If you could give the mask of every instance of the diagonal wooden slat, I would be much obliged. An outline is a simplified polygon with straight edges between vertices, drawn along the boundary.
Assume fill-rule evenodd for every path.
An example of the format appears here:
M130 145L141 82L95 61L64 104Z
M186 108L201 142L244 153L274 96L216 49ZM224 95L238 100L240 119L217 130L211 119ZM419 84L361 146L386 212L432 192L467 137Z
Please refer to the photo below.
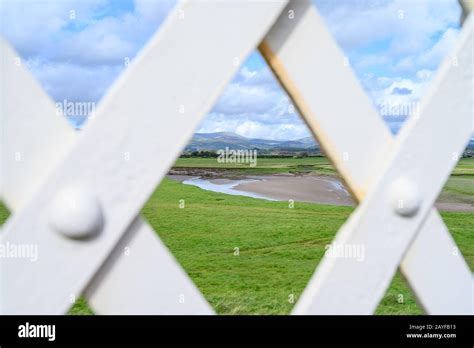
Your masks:
M75 139L75 132L67 123L66 119L58 115L54 104L41 87L26 71L18 55L8 46L6 42L0 39L1 57L2 61L1 70L2 81L0 85L1 101L0 107L1 117L1 132L3 136L1 151L1 162L4 166L2 173L2 198L11 210L19 210L46 179L52 167L58 165L71 147Z
M389 162L382 167L366 197L338 233L334 243L342 245L365 245L365 257L363 262L347 258L324 258L294 311L299 312L331 313L335 310L339 312L366 314L373 313L389 285L398 265L430 210L456 162L452 160L453 154L460 153L465 147L471 134L471 127L472 98L464 98L463 91L469 91L472 83L472 21L468 19L465 27L460 36L460 43L455 52L459 62L459 67L453 67L451 60L445 62L433 84L431 91L423 100L421 116L409 119L397 138ZM345 286L352 290L334 297L334 291ZM408 206L408 211L396 210L400 203ZM444 142L437 141L444 138L449 140ZM371 277L366 277L369 269ZM467 286L470 282L457 286ZM446 117L451 113L455 117Z
M72 147L80 133L74 131L63 116L58 114L53 103L29 73L21 66L11 67L17 58L13 51L4 41L0 39L0 51L3 59L1 87L3 91L2 107L2 133L6 134L7 141L2 142L2 149L8 160L3 172L5 180L5 201L13 212L20 210L22 205L40 186L52 169ZM158 238L152 228L139 217L133 224L132 232L127 233L116 250L114 260L115 265L113 269L103 268L95 278L101 278L101 283L93 281L87 293L89 301L97 314L142 314L149 313L172 314L209 314L213 312L201 294L171 254ZM14 153L21 153L20 161L15 160ZM110 279L114 280L113 287L108 286ZM180 302L180 296L184 296L185 302ZM18 110L18 105L26 106ZM174 281L168 281L171 275Z
M183 315L207 315L214 314L214 311L183 269L163 243L158 238L150 225L138 217L131 225L105 263L95 275L85 291L85 295L95 312L100 314Z
M325 280L322 282L314 281L306 292L306 294L296 307L296 312L312 311L334 312L334 310L339 311L346 305L345 311L343 313L373 311L375 304L378 302L377 297L381 297L376 293L381 291L380 289L385 288L404 251L410 243L410 234L413 236L418 228L423 222L424 215L429 214L437 189L439 191L440 185L439 183L444 175L447 176L450 163L437 164L436 169L444 169L435 173L439 176L434 175L427 182L421 182L423 168L420 169L417 162L405 151L405 147L412 148L416 141L416 133L421 134L421 139L430 140L430 132L426 133L422 131L426 129L426 116L423 114L423 119L411 121L416 132L410 132L410 128L401 133L405 136L397 140L395 148L389 134L386 137L387 130L375 124L378 124L375 119L370 119L374 114L372 107L364 101L357 105L357 111L371 116L368 119L371 130L379 128L382 136L374 136L384 148L380 151L369 149L369 158L386 157L385 162L370 167L373 173L358 169L360 165L346 164L344 162L350 163L353 160L354 142L341 140L342 134L331 133L336 131L337 127L334 127L341 115L337 113L345 108L338 106L336 112L332 114L327 106L327 100L331 100L331 96L337 95L334 93L331 95L332 87L327 89L328 92L325 95L326 89L320 89L321 95L313 99L318 103L319 110L328 110L327 116L311 117L314 104L311 99L306 99L306 93L311 90L307 88L309 85L317 90L322 85L307 83L310 78L302 79L301 71L295 68L294 57L303 45L303 36L301 35L301 27L308 33L313 29L313 37L322 42L321 46L318 44L317 48L325 48L329 50L324 50L332 61L326 61L326 68L334 64L334 59L340 55L330 36L325 33L325 27L315 25L314 16L306 16L307 13L312 13L308 6L308 2L293 3L290 9L303 10L304 16L297 17L291 26L286 27L280 23L282 18L287 17L285 13L268 36L266 42L260 48L302 112L310 126L315 126L312 129L314 131L316 129L321 141L321 138L324 138L323 145L331 152L333 160L348 182L354 182L351 186L356 198L362 199L367 189L370 192L366 199L338 235L339 241L345 242L344 237L353 242L360 240L365 243L370 251L367 264L364 267L350 262L344 262L348 260L325 260L315 277ZM95 188L91 191L100 193L99 197L103 205L102 197L109 199L104 206L107 208L106 217L110 217L111 210L115 214L122 213L125 216L127 213L124 209L116 208L112 209L114 193L106 191L112 188L103 180L106 177L103 172L97 180L91 178L91 164L96 164L101 155L105 160L114 153L112 150L120 148L120 152L123 148L119 146L126 144L132 145L132 149L140 149L139 141L136 140L137 137L136 132L135 137L124 133L125 121L128 116L120 115L118 132L113 134L115 136L112 146L105 151L96 151L87 165L82 166L82 164L75 168L86 168L88 171L88 180L70 180L66 174L72 175L65 168L65 163L59 165L59 168L38 192L32 201L7 225L7 238L3 239L10 243L13 231L31 231L33 225L26 220L34 211L31 207L44 210L35 216L36 225L40 226L41 232L40 236L33 236L42 241L56 242L56 245L44 244L48 249L56 252L53 256L66 256L73 261L73 269L78 269L81 261L86 264L86 271L82 269L83 281L78 281L67 278L67 283L79 287L79 285L84 286L88 283L87 295L91 296L92 301L96 293L97 305L103 304L104 308L113 309L123 306L124 312L134 312L135 308L139 308L138 312L147 312L147 301L138 301L130 306L129 291L140 292L140 286L134 283L135 279L138 279L138 283L143 281L143 276L137 275L136 269L141 269L141 260L147 264L166 264L166 258L162 258L166 254L166 249L150 254L146 252L150 250L146 246L147 243L153 243L149 238L155 236L152 233L146 233L150 227L141 222L139 218L133 218L133 214L126 215L120 222L121 224L115 224L115 229L126 230L127 224L133 221L124 235L120 235L119 231L104 240L103 233L112 229L107 223L105 230L95 241L66 241L43 234L46 232L51 232L47 225L48 217L44 212L46 204L41 204L49 200L42 199L44 193L51 193L50 199L54 197L53 180L59 180L59 183L77 185L78 182L83 187L90 189L91 186ZM455 245L444 227L442 221L433 209L418 237L412 244L401 267L409 277L410 285L418 290L415 291L422 299L428 299L424 306L434 313L465 313L470 300L465 298L473 294L469 291L470 280L470 273L461 257L456 254L452 254L454 257L449 257L446 246L450 247ZM391 166L391 161L397 161L391 158L391 156L397 156L407 162L404 162L411 170L403 170L403 174L410 173L416 180L409 178L423 189L421 196L424 200L419 212L414 218L393 216L393 210L387 209L387 203L385 199L380 202L381 196L388 196L390 189L388 183L390 183L391 176L397 177L399 168ZM469 81L472 80L472 65L469 65L469 59L472 60L472 52L461 57L460 66L466 68L464 76L462 72L456 71L456 74L449 75L446 71L442 75L446 79L438 81L441 88L434 88L435 94L448 95L450 85L461 81L461 87L468 87L464 89L469 90ZM433 276L438 269L434 270L421 264L421 257L441 256L441 261L436 262L450 266L450 271L454 271L455 276L448 274L449 279L459 286L457 291L451 284L443 287L442 291L428 289L436 282ZM377 233L374 232L376 228L382 226L380 220L397 222L398 226L407 225L407 231L398 235L390 235L385 239L400 245L388 245L389 255L382 257L380 251L376 249L377 246L383 245L384 239ZM461 100L454 106L445 100L433 98L435 100L427 106L428 111L426 113L434 114L438 122L437 130L443 129L443 125L441 116L444 107L451 105L453 109L460 111L459 114L466 116L469 110L469 106L472 108L472 98L470 100L470 104ZM353 102L358 99L353 97L358 96L367 99L351 75L336 69L337 81L346 83L343 93L340 93L343 100ZM4 288L11 290L22 284L32 283L23 276L16 280L12 275L12 269L19 270L21 262L7 261L6 273L9 276L8 283ZM336 301L331 297L332 293L337 294L341 291L341 276L348 276L357 286L355 296L342 294L343 301ZM125 110L131 111L134 110L126 102L113 100L106 104L102 111L103 115L108 115L110 122L112 112L123 111L121 108L123 105ZM170 288L154 287L152 289L146 289L145 298L152 298L154 295L164 298L170 296L171 299L175 290L169 293ZM134 249L143 250L147 257L125 258L122 256L123 247L132 245ZM92 150L91 140L98 140L101 131L97 130L97 126L87 133L87 141L82 141L87 149ZM89 245L88 251L102 251L102 258L96 258L94 263L84 257L84 245ZM180 38L181 30L173 30L179 27L176 23L177 21L169 20L171 29L165 30L167 37ZM146 194L146 189L141 191L141 197L137 192L131 192L128 198L132 198L132 203L127 202L129 209L137 209L136 199L142 198ZM128 277L133 283L127 291L120 291L117 297L110 299L108 295L125 283ZM360 276L362 270L376 271L374 275L371 275L368 284L362 284ZM133 185L133 179L139 176L131 170L126 173L128 175L127 180L117 181L122 183L132 180L131 188L138 191L136 185ZM196 15L194 18L192 17L191 26L196 25L197 19L202 20L204 17L202 11L191 11L191 16ZM123 97L126 95L127 88L134 84L129 81L125 85L118 88L118 92L115 93ZM162 312L173 313L176 311L175 303L169 306L161 306L159 309ZM165 282L174 282L174 272L166 273L165 271L162 275ZM181 51L178 49L168 47L173 45L166 45L168 41L163 39L162 47L169 49L173 54L171 56ZM320 59L313 48L307 56L311 60L317 61ZM78 150L78 145L71 150L71 154L75 154L75 160L78 161L82 150ZM351 151L342 151L342 156L337 156L338 152L335 149L341 150L341 145L350 145ZM172 137L174 131L177 138L179 134L175 125L171 134L163 134L165 139L175 139ZM433 159L428 156L424 158L424 164L429 168L429 165L435 166ZM173 87L165 97L168 97L168 101L176 101L176 96L173 95ZM202 110L198 108L191 108L194 125L200 117L196 116L194 111ZM132 103L134 106L140 108L140 104L136 102L141 99L135 93ZM185 16L189 15L188 8L184 6L178 9L181 16L184 12ZM144 118L139 119L141 122L136 128L157 124L152 122L150 124L146 124ZM437 295L448 295L448 301L440 301L436 298ZM283 54L288 47L293 47L293 56ZM381 212L387 216L386 220L372 213L377 208L377 213ZM431 243L434 244L434 251L439 252L439 255L426 247L426 244ZM14 243L22 240L22 237L28 236L28 233L19 234L20 239L12 239ZM21 313L21 305L15 304L11 308L14 308L13 312L18 312L19 307ZM211 81L217 82L219 74L226 70L220 65L219 68L223 69ZM152 176L146 174L140 176L148 178L147 185L152 181ZM178 105L182 115L187 103ZM433 237L424 232L432 229L436 231ZM324 267L330 269L335 266L335 272L324 272ZM326 73L321 70L315 77L322 78ZM142 76L138 80L147 80L143 78L143 69L134 68L140 72ZM164 142L154 147L155 149L163 149ZM311 294L322 293L315 301ZM357 124L350 124L352 130L359 129ZM93 277L91 281L86 281L86 273ZM385 176L377 168L385 167ZM291 79L299 80L297 88ZM55 289L45 288L40 290L46 290L54 293ZM379 183L375 185L371 181L375 177ZM25 198L30 195L25 190L23 195ZM71 247L67 255L64 247ZM355 298L356 300L362 300L355 304L351 300ZM55 248L63 247L63 250L58 252ZM449 148L445 150L444 155L450 152ZM61 264L62 274L64 276L64 267ZM323 130L331 130L327 133L319 132ZM199 98L190 98L191 101L199 100ZM451 150L456 147L453 141ZM189 135L191 127L185 132ZM149 59L142 60L151 64ZM275 18L278 11L272 13ZM30 274L33 277L38 275L36 273ZM178 266L176 272L182 271ZM33 295L37 296L38 292L33 292ZM63 301L63 297L55 301ZM379 205L385 204L380 210ZM332 123L328 117L333 117ZM364 224L367 228L364 234ZM109 250L105 252L103 250L104 247ZM187 24L187 29L190 29L189 23ZM472 37L468 43L472 44ZM130 139L137 141L130 143ZM170 52L164 49L165 54ZM104 262L104 257L107 257L107 261ZM186 78L180 76L185 82ZM146 134L151 138L151 133ZM367 239L367 234L372 235ZM469 25L472 27L472 19ZM300 88L300 84L306 88ZM201 103L204 103L204 99L201 99ZM25 145L18 141L19 145ZM141 160L147 156L141 156ZM164 157L169 161L170 157ZM164 168L158 165L156 168ZM116 245L112 241L114 237ZM427 271L427 274L419 271ZM183 279L187 279L183 273ZM272 42L271 37L275 34ZM48 171L44 168L43 173ZM145 54L144 57L151 58ZM195 77L194 75L190 80L193 80ZM163 245L157 244L159 248ZM53 284L58 281L54 279ZM36 309L41 308L39 304ZM10 283L17 283L10 286ZM259 14L263 16L263 11ZM467 110L462 108L467 106ZM52 261L48 261L50 266ZM439 304L435 304L435 299ZM329 99L323 100L329 96ZM113 215L114 218L119 215ZM18 294L24 296L24 293ZM364 148L365 145L359 147Z
M69 294L81 292L118 243L123 229L130 224L149 195L176 158L202 117L210 108L223 88L238 68L234 63L237 58L240 62L261 39L285 5L286 1L254 2L184 3L171 15L134 64L108 94L97 112L97 117L85 127L84 132L60 165L49 174L47 180L20 212L8 220L2 236L2 242L37 244L45 257L40 256L37 262L25 267L22 259L7 259L3 265L2 282L2 297L10 300L3 303L2 313L63 313L69 306ZM69 187L80 187L95 193L105 215L105 224L100 234L93 240L81 241L68 239L52 230L45 210L60 190ZM134 165L123 165L124 152L131 154ZM159 113L148 104L160 105ZM181 20L179 14L184 13L186 20ZM183 86L188 86L189 90L183 92ZM215 52L211 57L207 52Z
M474 8L474 0L459 0L462 10L461 21L463 23L467 17L470 11L472 11Z
M322 20L308 0L289 4L285 11L293 10L295 14L294 20L282 15L260 46L260 50L294 101L310 128L317 137L338 170L342 175L358 201L363 199L377 171L389 158L393 143L391 135L382 120L376 112L348 66L344 65L345 59L325 27ZM471 294L470 284L471 274L461 255L453 252L455 244L437 213L433 210L402 264L402 270L409 281L424 309L429 313L465 313ZM427 264L426 259L427 254L433 261ZM426 243L426 239L430 239L430 247ZM432 268L434 261L439 267Z

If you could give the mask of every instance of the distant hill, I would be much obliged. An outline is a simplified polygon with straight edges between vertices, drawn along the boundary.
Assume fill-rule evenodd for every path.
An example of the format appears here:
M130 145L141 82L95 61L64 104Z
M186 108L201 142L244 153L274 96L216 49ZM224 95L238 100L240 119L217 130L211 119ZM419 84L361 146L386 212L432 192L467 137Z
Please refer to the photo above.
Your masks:
M283 141L254 138L248 138L234 133L226 132L217 132L215 133L195 133L190 143L186 146L185 151L215 151L227 148L237 150L254 149L263 150L268 152L277 151L312 151L319 150L319 147L312 137L308 137L300 139Z
M236 150L255 149L268 153L275 152L297 152L301 151L316 152L320 152L320 148L316 141L311 137L307 137L299 139L282 141L256 138L249 138L230 132L217 132L215 133L195 133L192 139L185 149L186 152L199 151L215 151L227 148ZM471 138L466 150L474 151L474 138Z

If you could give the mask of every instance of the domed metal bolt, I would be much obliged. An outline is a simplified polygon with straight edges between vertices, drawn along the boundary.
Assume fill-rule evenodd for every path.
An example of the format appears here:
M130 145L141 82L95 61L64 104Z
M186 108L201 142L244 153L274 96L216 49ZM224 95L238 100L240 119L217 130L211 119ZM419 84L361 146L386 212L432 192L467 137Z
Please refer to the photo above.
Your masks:
M75 187L70 187L60 190L52 202L50 208L50 224L53 229L67 237L75 239L82 239L94 237L101 231L104 223L104 218L101 206L95 194L83 188Z
M420 207L421 203L421 197L417 185L411 180L407 178L402 177L394 181L391 186L389 194L390 196L390 202L392 207L397 214L406 217L410 217L415 215L418 211Z

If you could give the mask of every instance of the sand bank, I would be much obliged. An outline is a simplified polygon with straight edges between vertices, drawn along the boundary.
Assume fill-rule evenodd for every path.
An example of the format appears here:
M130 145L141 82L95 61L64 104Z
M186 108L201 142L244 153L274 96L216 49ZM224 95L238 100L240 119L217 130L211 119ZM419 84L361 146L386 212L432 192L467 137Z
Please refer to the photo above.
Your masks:
M234 195L240 195L262 199L282 201L294 200L294 201L324 204L354 206L354 201L349 193L338 177L306 175L305 176L283 175L259 176L249 176L239 180L222 178L204 179L199 177L182 175L168 175L172 179L190 185L196 186L206 190ZM435 203L438 209L442 211L474 212L474 206L470 204L461 202L454 202L442 200Z

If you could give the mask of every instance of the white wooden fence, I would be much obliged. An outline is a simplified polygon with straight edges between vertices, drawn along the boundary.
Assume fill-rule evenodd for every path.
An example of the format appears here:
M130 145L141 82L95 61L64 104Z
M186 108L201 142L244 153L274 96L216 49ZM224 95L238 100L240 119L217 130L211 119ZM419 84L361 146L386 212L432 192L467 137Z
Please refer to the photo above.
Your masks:
M101 314L212 314L213 310L152 229L137 213L176 159L200 122L247 55L257 46L355 197L360 204L337 234L334 242L346 245L365 245L365 258L362 263L352 258L323 258L310 282L294 308L293 314L369 314L374 312L399 266L424 310L430 314L468 314L473 312L473 282L471 272L433 204L473 131L473 19L471 15L465 20L455 51L443 64L424 99L419 117L411 117L397 136L393 137L367 97L311 1L261 1L181 2L169 16L158 32L103 100L93 119L89 120L83 132L76 133L56 111L54 104L22 65L7 43L1 42L2 75L1 92L1 197L13 213L0 233L3 245L38 245L39 253L36 263L20 258L3 258L1 266L0 312L6 314L28 314L65 313L79 294L84 294L95 311Z

